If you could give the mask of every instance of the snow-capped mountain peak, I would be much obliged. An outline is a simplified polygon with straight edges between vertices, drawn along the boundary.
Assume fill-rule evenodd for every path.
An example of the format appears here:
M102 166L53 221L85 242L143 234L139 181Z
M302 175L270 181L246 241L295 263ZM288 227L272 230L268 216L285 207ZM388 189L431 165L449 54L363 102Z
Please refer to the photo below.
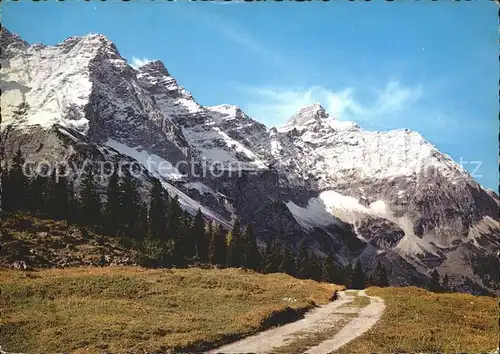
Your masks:
M226 104L222 104L222 105L211 106L207 107L209 109L213 111L218 112L222 114L225 114L235 116L239 110L241 112L241 108L235 105Z
M336 118L330 117L330 116L323 106L318 103L317 103L303 107L295 114L282 126L278 127L278 131L284 132L289 131L295 129L299 131L304 129L306 130L317 129L322 126L328 126L328 122L334 122Z
M236 119L241 120L251 120L242 110L239 106L227 104L212 106L205 107L213 113L213 117L216 121L221 120L232 120Z
M292 117L290 119L287 123L291 123L294 125L302 125L307 123L311 121L311 120L316 121L321 121L322 119L326 119L330 117L323 106L318 103L314 103L316 104L309 105L302 108Z
M158 60L154 60L147 63L137 68L139 71L143 72L147 72L153 75L158 75L171 76L167 69L162 61Z
M331 116L322 105L317 103L315 104L309 105L302 108L285 123L284 125L277 127L277 131L284 133L294 130L301 132L307 131L317 133L315 134L324 137L339 131L355 131L361 129L357 123L350 121L341 121Z
M90 57L98 54L112 58L121 58L115 44L104 35L95 33L90 33L83 36L74 36L68 38L54 47L59 48L62 53L68 53L72 51L78 53L86 53Z
M91 32L86 35L77 37L69 37L72 38L79 38L83 40L90 41L96 43L100 43L105 45L114 46L115 46L113 42L110 40L104 35L99 33L95 33Z
M0 35L0 43L2 50L2 57L11 57L16 52L20 50L25 50L29 47L28 43L21 39L17 34L13 34L4 27L1 28ZM5 65L4 63L1 64Z

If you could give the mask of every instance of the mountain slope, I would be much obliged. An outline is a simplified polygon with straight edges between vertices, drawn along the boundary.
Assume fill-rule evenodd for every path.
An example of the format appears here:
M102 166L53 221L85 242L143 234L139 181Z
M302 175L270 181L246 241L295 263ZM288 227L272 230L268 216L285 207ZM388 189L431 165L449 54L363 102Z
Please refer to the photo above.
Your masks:
M303 108L283 126L269 129L244 113L239 107L228 105L205 107L199 104L187 90L180 86L159 60L134 69L120 55L115 45L103 36L95 34L69 38L57 46L29 45L3 28L0 37L1 46L2 132L7 158L11 157L19 145L31 160L70 161L77 170L87 158L94 162L139 163L144 198L152 177L158 178L171 195L178 195L184 208L193 213L200 207L203 213L227 226L237 214L244 223L253 222L261 240L266 243L278 235L294 247L304 238L311 242L320 256L332 251L338 263L346 263L358 258L369 271L379 259L387 266L394 284L420 284L426 281L429 271L435 268L450 275L453 284L459 287L466 283L465 275L481 286L494 287L498 285L483 282L485 274L477 274L474 263L493 254L499 247L500 228L498 215L499 199L494 192L485 190L461 167L418 134L405 129L385 132L364 131L355 123L335 120L318 104Z

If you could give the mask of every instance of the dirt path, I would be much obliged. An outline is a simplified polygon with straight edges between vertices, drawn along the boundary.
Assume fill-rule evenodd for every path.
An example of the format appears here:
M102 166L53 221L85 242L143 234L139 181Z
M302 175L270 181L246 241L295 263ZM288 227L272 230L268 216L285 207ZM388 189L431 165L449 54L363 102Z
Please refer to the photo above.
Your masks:
M347 316L357 316L331 338L319 343L311 343L307 352L312 354L329 353L350 341L366 331L378 320L385 307L381 299L369 296L370 304L363 308L353 306L355 297L350 290L349 292L339 292L339 299L328 304L314 309L305 314L304 318L298 321L268 330L213 350L208 353L269 353L275 351L280 351L280 347L284 348L305 333L310 337L320 333L324 333L344 321ZM368 296L363 292L359 292L358 296Z
M334 336L330 339L325 341L318 345L306 351L307 354L323 354L330 353L351 341L367 331L379 320L385 308L384 302L381 298L368 296L363 290L358 293L359 296L367 296L370 300L370 304L360 310L357 317L353 319Z

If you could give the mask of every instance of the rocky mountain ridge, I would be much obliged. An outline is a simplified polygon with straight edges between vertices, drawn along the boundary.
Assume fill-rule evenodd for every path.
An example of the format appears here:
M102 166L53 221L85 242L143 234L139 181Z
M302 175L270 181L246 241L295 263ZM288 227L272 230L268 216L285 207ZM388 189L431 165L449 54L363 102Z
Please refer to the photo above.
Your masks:
M171 195L179 195L182 206L192 212L201 207L205 215L226 225L238 214L244 222L254 222L262 241L267 242L280 234L288 244L295 245L303 238L309 239L320 256L333 251L338 262L343 263L359 258L368 269L379 259L389 266L394 284L410 284L425 280L430 270L435 268L450 275L457 284L462 284L464 275L483 285L481 277L474 273L470 260L496 252L499 246L498 196L493 192L485 190L460 166L417 133L404 129L385 132L364 131L356 123L340 121L332 117L319 105L304 107L283 126L270 129L247 115L238 107L230 105L203 107L172 77L162 62L156 60L134 70L120 55L115 45L104 36L96 34L69 38L56 46L30 45L4 28L0 34L1 56L2 120L1 127L7 158L21 145L24 155L37 160L82 160L90 157L95 161L136 161L142 166L144 196L151 177L158 177ZM207 168L219 173L206 173Z

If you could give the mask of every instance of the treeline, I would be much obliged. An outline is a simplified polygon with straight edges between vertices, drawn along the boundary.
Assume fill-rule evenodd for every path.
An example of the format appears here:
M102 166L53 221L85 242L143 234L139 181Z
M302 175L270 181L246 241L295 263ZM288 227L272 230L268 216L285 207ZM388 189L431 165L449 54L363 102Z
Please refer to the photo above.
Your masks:
M442 279L441 279L440 275L437 270L433 270L430 274L430 281L428 285L428 290L438 293L455 292L456 292L456 290L452 285L451 287L448 275L449 274L445 274Z
M322 260L315 255L306 242L301 242L296 253L277 239L262 250L258 246L252 225L248 224L243 227L237 218L228 233L220 223L205 220L200 210L193 216L182 209L177 196L169 196L158 179L153 179L148 205L141 201L137 181L127 169L116 170L109 179L106 190L100 190L92 166L88 166L83 175L79 187L75 188L73 179L67 177L63 169L44 178L39 174L30 180L22 171L24 160L19 149L7 169L2 175L3 196L2 200L4 213L23 212L50 219L63 220L80 225L96 233L124 239L133 239L140 250L139 265L151 267L182 267L199 264L210 264L222 267L241 267L265 273L283 272L299 278L311 279L345 285L350 288L361 289L369 285L388 286L388 276L384 267L380 262L368 279L360 262L354 265L340 266L336 264L332 253Z

